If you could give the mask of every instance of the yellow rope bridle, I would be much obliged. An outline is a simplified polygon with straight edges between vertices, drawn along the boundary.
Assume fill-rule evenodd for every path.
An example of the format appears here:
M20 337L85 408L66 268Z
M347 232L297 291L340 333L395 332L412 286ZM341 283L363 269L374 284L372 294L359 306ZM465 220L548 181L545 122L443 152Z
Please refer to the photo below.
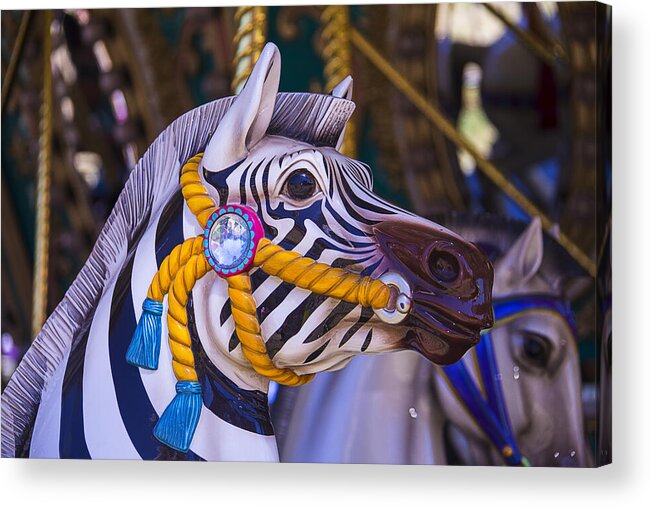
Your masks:
M253 265L268 274L279 278L298 287L320 294L373 308L384 308L388 305L391 292L389 287L382 282L338 268L334 268L305 257L293 251L286 251L266 238L262 238L258 246ZM251 294L251 285L248 273L238 275L227 278L230 299L237 337L241 342L244 354L256 372L265 377L285 385L301 385L310 381L314 375L298 375L290 370L275 367L268 356L265 343L260 333L260 327L257 319L255 303ZM198 154L190 159L182 169L180 181L184 198L189 209L195 216L202 227L206 226L209 218L217 208L216 204L202 184L198 169L203 154ZM186 275L183 281L190 282L192 276ZM174 340L173 333L170 327L170 340ZM189 290L193 284L188 283L185 287ZM175 333L180 326L174 326Z
M198 420L201 404L200 393L188 325L187 304L190 293L198 280L213 270L204 254L204 236L200 235L178 244L164 260L151 282L143 308L144 312L126 358L133 365L151 369L157 369L160 341L160 324L156 317L161 316L164 297L168 297L167 321L173 370L177 380L177 396L166 410L154 431L155 436L168 445L181 450L187 449ZM393 288L379 280L327 265L282 248L263 236L258 243L252 266L284 281L312 292L378 310L386 309L395 304L397 294L392 294ZM226 278L235 330L244 356L258 374L277 383L292 386L302 385L312 380L314 374L299 375L290 369L276 367L269 356L258 319L249 273L245 271ZM182 167L180 181L183 196L188 207L204 229L219 208L202 183L198 170L203 154L197 154ZM158 333L158 347L144 344L143 336L154 337ZM175 415L168 417L172 422L162 424L168 410Z

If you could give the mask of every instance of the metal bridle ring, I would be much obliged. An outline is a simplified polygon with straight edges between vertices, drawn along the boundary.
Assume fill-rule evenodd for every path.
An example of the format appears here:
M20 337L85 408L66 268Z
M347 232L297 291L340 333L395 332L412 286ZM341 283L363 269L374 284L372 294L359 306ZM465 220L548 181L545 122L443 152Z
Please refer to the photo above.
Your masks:
M399 294L396 301L396 306L392 311L386 308L380 309L374 309L374 312L379 319L386 323L393 324L397 324L403 321L407 316L411 308L412 300L412 292L411 288L405 279L399 273L388 271L378 279L385 284L398 290Z

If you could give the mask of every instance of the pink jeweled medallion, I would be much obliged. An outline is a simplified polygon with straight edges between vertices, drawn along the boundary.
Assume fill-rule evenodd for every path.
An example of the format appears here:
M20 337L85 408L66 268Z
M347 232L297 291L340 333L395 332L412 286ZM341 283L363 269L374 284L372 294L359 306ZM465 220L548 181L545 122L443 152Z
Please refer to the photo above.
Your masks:
M204 252L209 264L220 277L228 277L248 271L252 265L259 242L263 235L262 225L258 217L252 209L248 207L234 204L230 204L219 208L212 214L206 225L203 236L203 242Z

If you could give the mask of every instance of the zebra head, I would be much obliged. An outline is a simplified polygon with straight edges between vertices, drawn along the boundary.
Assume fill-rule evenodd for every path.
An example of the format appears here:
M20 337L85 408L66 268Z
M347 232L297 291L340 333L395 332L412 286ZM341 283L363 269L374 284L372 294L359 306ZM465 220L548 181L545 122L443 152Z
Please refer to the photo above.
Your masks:
M268 352L275 365L303 374L342 368L355 354L414 349L436 363L446 364L459 359L471 345L478 343L480 330L492 324L491 295L493 272L489 261L475 246L443 227L391 204L374 194L371 168L338 152L345 126L355 105L348 99L352 84L349 77L330 96L311 94L278 94L280 74L280 51L272 44L267 44L243 90L234 100L207 145L199 171L206 189L220 206L230 203L245 205L255 210L262 222L266 237L285 248L330 265L377 277L388 271L397 272L410 287L414 299L409 317L398 325L384 323L371 311L347 302L330 299L287 284L256 269L251 274L253 293ZM235 337L226 285L221 279L196 284L194 302L198 333L210 359L223 370L236 372L246 364ZM218 357L228 357L232 368ZM201 233L200 228L187 232Z

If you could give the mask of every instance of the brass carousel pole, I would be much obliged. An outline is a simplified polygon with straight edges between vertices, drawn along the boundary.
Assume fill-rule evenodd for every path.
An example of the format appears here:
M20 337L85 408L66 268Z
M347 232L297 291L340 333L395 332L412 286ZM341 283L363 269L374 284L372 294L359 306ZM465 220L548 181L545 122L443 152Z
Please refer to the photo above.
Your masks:
M23 50L27 32L31 17L31 11L27 10L23 14L13 50L11 54L9 63L2 83L1 94L1 109L3 114L4 114L6 102L9 96L14 80L15 72Z
M453 124L433 105L419 92L355 29L351 27L351 41L355 46L410 102L449 139L459 147L465 149L475 160L478 168L497 186L524 210L531 217L539 217L545 230L563 246L574 259L592 276L596 276L596 269L595 262L576 245L574 241L562 232L558 224L554 222L512 184L493 163L483 157L473 144L457 131Z
M46 10L44 14L43 39L43 93L40 123L39 156L38 160L36 208L36 233L33 287L32 324L32 337L36 336L45 322L47 309L48 276L49 239L50 217L50 194L52 151L52 117L53 97L51 56L52 46L51 29L53 14L51 10Z
M323 50L322 55L325 62L324 72L326 92L331 92L343 79L352 74L352 63L350 43L350 25L349 6L345 5L334 5L325 7L321 16L323 27L321 37L323 44ZM356 131L354 122L351 118L347 125L344 140L340 151L348 157L355 158L357 153L355 138Z
M266 28L267 18L267 7L261 6L242 6L237 8L235 15L235 23L237 27L233 42L235 49L235 55L233 61L233 69L234 75L231 86L232 93L239 93L252 71L253 67L259 56L263 48L266 41L267 32Z
M548 64L553 66L557 59L567 60L567 56L561 45L556 41L552 41L552 50L548 49L544 43L540 39L529 32L523 29L506 16L503 12L491 4L485 3L482 5L495 17L499 20L526 46L534 53Z

